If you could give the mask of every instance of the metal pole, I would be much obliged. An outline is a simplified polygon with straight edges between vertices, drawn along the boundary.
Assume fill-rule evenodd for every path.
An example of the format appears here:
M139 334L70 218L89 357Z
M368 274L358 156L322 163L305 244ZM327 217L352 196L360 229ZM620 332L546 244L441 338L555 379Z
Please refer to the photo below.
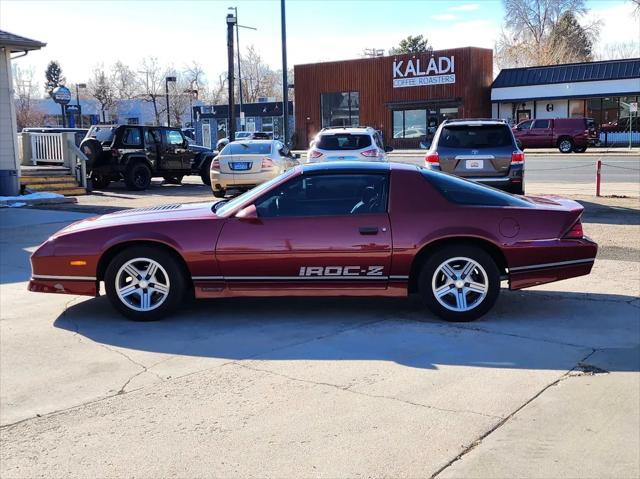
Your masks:
M231 14L227 14L227 31L228 63L228 105L229 109L228 114L228 123L227 134L229 141L233 141L235 138L235 132L236 128L235 121L234 83L234 33L233 29L237 22L236 18Z
M282 111L283 115L283 123L284 143L289 146L289 133L288 110L288 80L286 46L286 28L285 5L285 0L281 0L281 21L282 43L282 71L283 93L283 107Z
M65 104L61 103L62 120L63 128L66 128L66 111Z
M238 79L239 101L240 119L240 123L241 131L244 131L244 125L242 113L243 111L243 93L242 88L241 65L241 59L239 41L239 25L240 24L236 23L236 41L237 57ZM235 14L236 18L236 22L238 22L237 7L233 7Z
M83 126L81 110L81 106L79 102L79 88L77 83L76 86L76 98L78 110L78 115L80 126L81 129Z
M602 161L598 159L597 163L596 180L596 196L600 198L601 186L601 173Z
M170 116L169 97L168 82L168 78L165 78L165 92L166 98L167 118L167 126L170 127Z
M193 108L193 81L191 84L191 91L189 92L190 104L190 127L193 128L194 128Z

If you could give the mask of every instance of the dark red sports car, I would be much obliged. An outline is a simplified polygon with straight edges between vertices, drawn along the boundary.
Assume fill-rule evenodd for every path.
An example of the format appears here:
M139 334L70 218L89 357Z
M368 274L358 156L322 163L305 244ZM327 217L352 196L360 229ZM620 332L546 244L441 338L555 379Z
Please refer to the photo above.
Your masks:
M99 295L99 281L104 281L107 294L114 307L133 320L154 320L176 308L188 293L200 298L247 296L402 296L418 292L432 311L448 321L473 321L488 311L498 298L501 280L508 280L510 289L518 289L590 273L598 246L584 236L580 220L583 209L577 202L557 197L519 197L452 176L405 164L373 163L326 163L296 168L229 201L152 207L109 214L74 223L49 238L31 257L33 273L29 286L30 291L90 295Z

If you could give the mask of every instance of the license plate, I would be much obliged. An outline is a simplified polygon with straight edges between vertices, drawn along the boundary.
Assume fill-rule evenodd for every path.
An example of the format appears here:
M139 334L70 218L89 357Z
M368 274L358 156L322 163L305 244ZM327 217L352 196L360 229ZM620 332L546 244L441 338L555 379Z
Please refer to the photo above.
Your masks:
M466 160L466 168L469 169L482 169L484 164L484 160Z
M251 167L252 162L231 162L230 165L231 169L234 170L238 171L249 170Z

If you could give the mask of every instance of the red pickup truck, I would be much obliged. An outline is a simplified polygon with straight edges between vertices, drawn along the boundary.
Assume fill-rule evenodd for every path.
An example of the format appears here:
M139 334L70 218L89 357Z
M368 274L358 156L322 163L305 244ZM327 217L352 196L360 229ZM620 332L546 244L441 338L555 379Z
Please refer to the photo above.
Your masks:
M568 153L572 152L581 153L585 152L588 146L595 146L598 142L598 134L594 120L590 118L561 118L557 119L541 119L527 120L520 123L513 128L514 137L519 141L521 149L530 148L550 148L557 147L561 153Z

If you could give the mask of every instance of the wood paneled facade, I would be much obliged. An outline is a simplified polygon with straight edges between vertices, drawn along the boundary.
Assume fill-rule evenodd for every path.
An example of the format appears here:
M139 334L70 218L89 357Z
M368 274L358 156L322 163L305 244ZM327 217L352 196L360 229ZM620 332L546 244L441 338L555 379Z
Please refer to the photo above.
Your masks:
M493 78L493 63L492 50L471 47L436 51L424 54L391 56L343 61L300 65L295 65L295 111L297 147L306 148L309 142L322 127L321 97L322 93L358 92L359 104L359 124L374 127L382 131L386 143L396 148L414 148L419 146L419 138L394 138L393 111L425 109L429 112L449 111L454 107L458 108L457 117L491 117L490 89ZM410 59L415 63L419 58L424 71L432 57L454 57L455 83L394 88L394 61L402 62L405 67ZM399 129L396 125L396 137Z

